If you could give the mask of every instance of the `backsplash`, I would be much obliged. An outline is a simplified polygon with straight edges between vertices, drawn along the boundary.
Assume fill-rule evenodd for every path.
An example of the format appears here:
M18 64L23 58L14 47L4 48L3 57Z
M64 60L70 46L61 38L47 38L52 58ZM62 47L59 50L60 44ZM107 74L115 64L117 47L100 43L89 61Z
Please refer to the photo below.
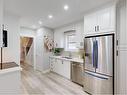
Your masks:
M67 51L63 51L61 54L61 56L69 56L71 53L71 57L74 58L81 58L82 60L83 56L83 50L79 50L78 52Z

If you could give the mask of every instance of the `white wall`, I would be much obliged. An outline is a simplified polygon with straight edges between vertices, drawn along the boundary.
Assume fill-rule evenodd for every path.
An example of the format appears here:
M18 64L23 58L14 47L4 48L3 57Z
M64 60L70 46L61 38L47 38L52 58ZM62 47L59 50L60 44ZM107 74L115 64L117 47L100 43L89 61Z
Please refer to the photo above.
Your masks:
M28 64L33 65L36 67L34 68L43 72L44 71L49 70L50 67L49 62L49 56L53 55L52 54L51 52L47 52L45 48L44 47L44 37L45 35L51 37L53 40L53 30L50 29L45 27L40 28L36 30L37 31L28 28L22 27L20 29L20 36L25 37L33 37L34 39L34 43L31 48L29 52L27 57L26 57ZM35 59L33 59L33 54L34 56L35 54ZM34 51L34 54L33 53Z
M49 58L50 55L51 57L52 53L47 51L46 50L44 46L44 36L47 36L51 38L52 40L53 38L53 30L43 27L44 28L41 28L37 30L36 43L36 65L37 69L44 72L50 69Z
M17 62L15 63L20 64L20 28L19 21L19 17L16 16L9 13L6 13L5 11L3 20L4 22L5 28L8 32L8 47L4 48L3 49L3 62Z
M54 31L54 40L56 44L57 42L58 47L63 48L64 48L65 43L64 42L64 32L72 30L76 30L76 38L77 44L78 46L80 42L84 42L83 41L84 34L83 36L84 32L84 21L82 20L80 21L79 21L66 25L62 27L56 28Z
M20 27L20 36L27 37L35 37L36 35L36 31L32 29L24 27Z
M3 0L0 0L0 47L2 47L2 30L3 18Z

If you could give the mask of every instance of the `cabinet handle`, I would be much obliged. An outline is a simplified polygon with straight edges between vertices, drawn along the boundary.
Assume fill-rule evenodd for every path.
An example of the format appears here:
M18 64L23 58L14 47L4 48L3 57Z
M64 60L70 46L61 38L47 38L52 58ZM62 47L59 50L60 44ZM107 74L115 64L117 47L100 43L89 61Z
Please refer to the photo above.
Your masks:
M97 27L95 25L95 33L97 31Z
M63 65L63 60L62 63Z
M119 45L119 41L117 39L116 44L118 47Z
M116 54L118 57L119 55L119 51L117 49Z
M99 26L97 26L97 31L99 31Z

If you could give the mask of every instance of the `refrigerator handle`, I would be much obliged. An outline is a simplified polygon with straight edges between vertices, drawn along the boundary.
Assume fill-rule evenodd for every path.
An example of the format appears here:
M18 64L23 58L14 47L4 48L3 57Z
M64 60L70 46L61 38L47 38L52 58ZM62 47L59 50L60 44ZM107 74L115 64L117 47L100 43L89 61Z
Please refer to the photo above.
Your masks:
M95 64L97 69L98 67L98 41L96 39L96 63Z
M93 59L92 57L93 61L92 64L93 62L93 67L96 68L98 68L98 41L96 40L94 41L93 42L93 54L92 52Z
M93 41L93 48L92 57L92 61L93 67L95 67L94 62L95 64L95 54L94 56L95 50L94 51L95 45L95 41Z
M108 80L109 78L109 77L96 74L89 72L86 71L85 74L98 78L104 80Z

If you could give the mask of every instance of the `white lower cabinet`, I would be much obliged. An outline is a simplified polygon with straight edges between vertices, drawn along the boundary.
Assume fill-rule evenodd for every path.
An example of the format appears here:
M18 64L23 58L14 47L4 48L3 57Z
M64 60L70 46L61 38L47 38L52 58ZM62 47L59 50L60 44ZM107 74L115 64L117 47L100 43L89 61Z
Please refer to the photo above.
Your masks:
M62 60L56 59L56 64L55 65L56 69L55 67L56 71L55 69L56 73L58 73L60 75L64 75L62 74L63 72L63 65L62 67L63 61Z
M69 79L71 78L71 62L69 61L67 61L59 59L54 58L50 58L50 70L60 75Z
M71 79L71 62L69 61L63 61L63 62L62 66L63 64L62 68L63 66L62 72L63 70L62 74L63 76L69 79Z
M50 62L50 71L54 71L55 59L53 58L49 58Z

